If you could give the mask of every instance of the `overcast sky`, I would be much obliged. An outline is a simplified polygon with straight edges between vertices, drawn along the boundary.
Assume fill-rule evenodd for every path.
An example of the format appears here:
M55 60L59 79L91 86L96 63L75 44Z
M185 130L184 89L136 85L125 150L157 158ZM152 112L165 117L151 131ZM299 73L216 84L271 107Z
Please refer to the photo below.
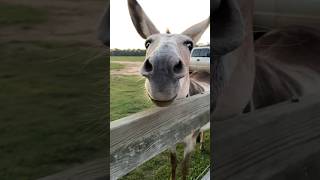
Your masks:
M138 1L146 13L161 33L165 32L168 27L171 33L180 33L191 26L209 17L210 13L210 0L138 0ZM121 49L132 48L137 48L144 49L144 39L142 39L136 31L130 18L129 12L128 11L127 0L111 0L110 3L111 12L110 13L110 25L111 23L110 30L111 39L110 44L111 48L117 48ZM198 43L210 43L210 36L209 27L204 34Z

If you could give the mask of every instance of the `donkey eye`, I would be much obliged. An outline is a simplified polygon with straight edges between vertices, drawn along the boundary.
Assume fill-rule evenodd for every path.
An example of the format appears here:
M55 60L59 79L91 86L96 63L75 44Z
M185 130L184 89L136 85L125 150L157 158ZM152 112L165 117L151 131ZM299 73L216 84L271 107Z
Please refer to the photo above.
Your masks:
M188 47L187 48L191 51L193 48L193 42L191 41L186 41L185 40L184 45Z
M147 40L145 43L145 47L148 48L150 45L152 41L151 40Z

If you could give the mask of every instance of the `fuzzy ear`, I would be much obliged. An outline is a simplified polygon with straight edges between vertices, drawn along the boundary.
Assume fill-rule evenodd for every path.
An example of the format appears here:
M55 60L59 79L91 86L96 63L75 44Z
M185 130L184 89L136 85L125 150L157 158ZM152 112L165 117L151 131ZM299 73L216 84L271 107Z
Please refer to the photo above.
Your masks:
M109 29L110 25L110 17L109 19L110 11L109 4L107 4L107 8L108 7L105 11L101 19L100 24L98 28L98 38L101 42L107 46L109 45L110 37Z
M238 0L216 0L216 7L214 8L213 15L214 28L213 28L211 36L211 44L213 44L214 50L215 55L223 55L228 53L240 46L244 39L245 35L245 30L244 21L239 7Z
M139 4L136 0L128 0L128 6L130 15L133 23L138 33L139 33L141 37L145 39L151 35L154 34L158 34L159 32L158 30L151 21L146 14Z
M199 23L192 26L186 30L182 33L181 34L191 37L195 44L199 39L200 39L202 35L205 31L209 25L210 23L210 17L205 20Z

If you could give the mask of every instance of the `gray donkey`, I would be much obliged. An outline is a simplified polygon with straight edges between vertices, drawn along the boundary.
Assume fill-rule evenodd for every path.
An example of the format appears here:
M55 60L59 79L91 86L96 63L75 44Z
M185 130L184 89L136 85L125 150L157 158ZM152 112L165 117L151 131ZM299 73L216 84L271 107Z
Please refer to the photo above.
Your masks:
M190 54L194 44L198 41L209 25L210 21L210 18L192 26L180 34L172 34L168 32L163 34L161 34L154 24L151 21L136 0L128 0L128 6L132 21L137 31L141 37L145 39L146 55L145 60L140 70L141 75L146 78L145 85L145 89L150 99L158 106L166 106L172 103L174 100L181 99L210 90L210 74L206 72L197 72L189 75ZM195 131L184 139L185 148L184 149L184 158L182 162L182 178L186 179L188 171L188 160L195 144L198 133ZM171 161L172 169L171 178L176 180L176 174L177 160L175 147L171 147ZM203 132L209 125L206 126L200 130Z

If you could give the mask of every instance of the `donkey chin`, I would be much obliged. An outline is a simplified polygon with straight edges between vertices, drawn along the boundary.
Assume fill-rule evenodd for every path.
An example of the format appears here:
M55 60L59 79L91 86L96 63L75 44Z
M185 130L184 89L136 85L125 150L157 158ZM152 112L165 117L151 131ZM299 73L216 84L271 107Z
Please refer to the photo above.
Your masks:
M179 90L179 82L175 84L172 84L170 87L166 86L168 87L155 88L152 82L151 84L149 80L146 80L145 85L146 91L151 101L156 105L162 107L168 106L171 104L177 99Z

